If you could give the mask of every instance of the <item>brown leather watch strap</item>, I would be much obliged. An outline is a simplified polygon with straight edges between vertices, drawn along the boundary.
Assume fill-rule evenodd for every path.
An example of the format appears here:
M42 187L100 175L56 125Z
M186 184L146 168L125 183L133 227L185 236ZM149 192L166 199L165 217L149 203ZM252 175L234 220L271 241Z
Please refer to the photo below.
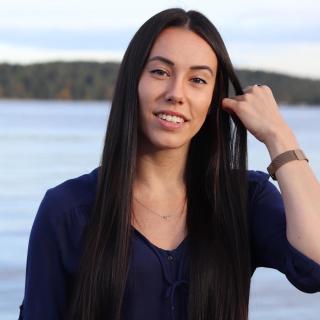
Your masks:
M270 164L267 169L269 173L273 180L277 180L275 174L276 171L284 164L290 161L297 160L304 160L309 161L304 153L301 149L297 149L293 150L290 150L283 153L275 157Z

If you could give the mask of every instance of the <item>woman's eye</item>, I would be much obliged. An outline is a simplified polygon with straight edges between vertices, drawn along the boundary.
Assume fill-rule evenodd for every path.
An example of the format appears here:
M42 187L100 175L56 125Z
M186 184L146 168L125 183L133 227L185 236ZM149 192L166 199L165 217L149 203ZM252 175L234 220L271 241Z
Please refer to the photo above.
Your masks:
M160 69L155 69L150 71L152 74L160 75L158 76L164 76L169 74L165 71Z
M204 84L208 83L204 80L200 78L196 77L197 78L192 78L192 81L195 83L200 84Z

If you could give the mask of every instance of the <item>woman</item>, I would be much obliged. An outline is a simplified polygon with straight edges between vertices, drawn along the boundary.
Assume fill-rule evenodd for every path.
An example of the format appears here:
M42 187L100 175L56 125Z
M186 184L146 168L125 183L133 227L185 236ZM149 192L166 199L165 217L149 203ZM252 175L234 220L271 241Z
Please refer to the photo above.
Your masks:
M67 181L47 191L38 211L31 233L28 254L25 295L19 319L193 319L247 319L251 275L258 266L273 267L284 273L293 285L306 292L320 292L320 187L307 161L287 159L269 171L278 181L282 194L268 181L269 175L260 171L247 171L246 129L267 146L272 160L287 151L300 149L295 136L280 114L270 89L266 86L254 85L242 91L219 33L207 18L195 11L186 12L181 9L169 9L150 18L137 32L129 45L121 65L109 119L101 165L90 173ZM228 98L229 82L233 85L236 96Z

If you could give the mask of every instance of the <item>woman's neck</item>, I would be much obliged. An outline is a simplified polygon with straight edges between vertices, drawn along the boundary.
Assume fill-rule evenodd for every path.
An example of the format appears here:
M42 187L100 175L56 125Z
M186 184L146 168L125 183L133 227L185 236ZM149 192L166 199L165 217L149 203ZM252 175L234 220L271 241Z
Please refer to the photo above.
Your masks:
M139 189L149 190L153 193L156 192L170 194L170 191L185 189L185 183L184 174L186 165L187 153L187 148L179 148L175 149L165 149L154 151L138 150L135 181L135 185L140 187Z

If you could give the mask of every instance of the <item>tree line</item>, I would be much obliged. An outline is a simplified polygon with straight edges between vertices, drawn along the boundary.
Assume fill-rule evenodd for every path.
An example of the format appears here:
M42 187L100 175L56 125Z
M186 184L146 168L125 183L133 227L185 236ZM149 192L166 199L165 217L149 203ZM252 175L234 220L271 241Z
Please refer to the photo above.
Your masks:
M0 98L37 99L87 100L112 100L112 97L120 64L110 62L106 63L90 62L54 62L48 63L25 65L0 64ZM243 88L254 83L260 83L270 86L278 103L287 104L297 104L320 105L320 80L309 79L290 76L279 73L238 69L236 72Z

